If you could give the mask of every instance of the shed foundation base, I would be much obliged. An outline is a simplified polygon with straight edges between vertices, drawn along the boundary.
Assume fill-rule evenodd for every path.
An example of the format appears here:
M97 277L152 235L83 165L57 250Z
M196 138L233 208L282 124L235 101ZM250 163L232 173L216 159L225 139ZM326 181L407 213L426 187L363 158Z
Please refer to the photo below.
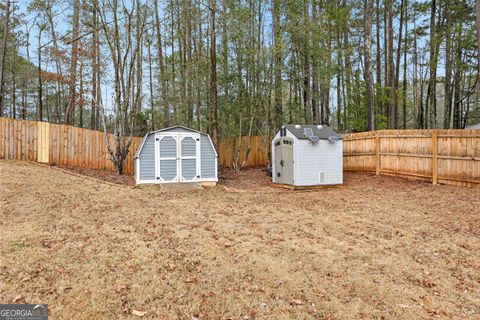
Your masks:
M335 188L339 186L340 185L323 185L303 186L299 186L284 184L272 183L273 188L274 187L287 189L292 190L313 190L331 188Z
M217 185L217 182L215 181L203 181L205 182L200 182L200 186L201 185L205 187L212 187Z

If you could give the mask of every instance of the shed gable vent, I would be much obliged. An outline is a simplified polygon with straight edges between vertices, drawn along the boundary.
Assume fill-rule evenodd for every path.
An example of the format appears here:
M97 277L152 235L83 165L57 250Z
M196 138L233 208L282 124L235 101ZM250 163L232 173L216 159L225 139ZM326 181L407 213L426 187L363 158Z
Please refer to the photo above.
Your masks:
M319 183L324 183L325 181L325 173L323 172L319 172Z

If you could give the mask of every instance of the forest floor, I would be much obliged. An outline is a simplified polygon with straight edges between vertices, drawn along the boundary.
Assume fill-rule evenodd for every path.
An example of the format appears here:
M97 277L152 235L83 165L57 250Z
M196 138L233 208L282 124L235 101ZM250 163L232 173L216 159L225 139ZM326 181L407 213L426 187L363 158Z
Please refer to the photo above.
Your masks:
M434 185L404 179L363 174L347 174L342 186L306 192L290 191L271 187L268 179L261 170L250 170L238 173L225 172L217 186L194 192L159 192L158 188L136 188L104 182L33 163L0 160L0 303L48 303L52 319L353 319L414 319L439 318L478 319L480 312L480 195L479 189Z

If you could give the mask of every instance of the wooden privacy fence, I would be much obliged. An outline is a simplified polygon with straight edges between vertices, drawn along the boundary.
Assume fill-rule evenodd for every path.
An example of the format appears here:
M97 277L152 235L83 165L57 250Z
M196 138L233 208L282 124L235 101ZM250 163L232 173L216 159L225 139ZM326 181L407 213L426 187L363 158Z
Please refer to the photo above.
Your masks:
M345 134L343 142L343 166L345 171L359 171L410 177L440 183L469 186L480 186L480 130L381 130L369 132ZM104 132L64 125L0 118L0 158L32 161L115 171L106 150ZM221 139L219 147L219 165L229 168L236 159L239 165L243 164L248 146L250 151L245 163L246 167L267 165L268 161L267 152L270 139L260 136L234 137ZM134 174L133 158L142 137L134 137L124 168L125 173ZM113 142L112 134L108 137Z
M115 170L112 163L109 158L105 142L105 137L103 132L65 125L42 122L17 120L8 118L0 118L0 158L6 159L36 161L44 163L83 167L87 168L98 169ZM141 140L139 137L134 137L132 143L129 154L124 165L124 172L132 175L134 171L133 160L133 156ZM113 136L109 134L109 138L113 145Z
M439 183L469 186L480 186L480 130L380 130L380 131L357 133L344 135L343 150L344 171L359 171L400 176L406 176L431 181L435 184Z
M17 120L9 118L0 118L0 158L7 159L35 161L44 163L74 166L96 169L115 170L109 158L105 143L104 132L64 125L42 122ZM251 137L242 137L239 144L239 138L225 138L220 141L219 150L219 164L224 167L230 167L234 159L239 149L238 163L244 163L246 147L250 145L250 151L245 165L249 167L267 165L267 142L264 137L258 136ZM134 137L123 171L128 174L134 174L134 164L133 157L141 141L142 137ZM113 136L109 135L111 140L113 145Z
M245 136L240 138L238 137L230 137L222 138L219 143L219 164L223 167L231 167L235 161L241 166L244 162L246 167L266 166L268 162L267 155L270 139L263 136ZM248 150L248 156L246 159L247 151Z

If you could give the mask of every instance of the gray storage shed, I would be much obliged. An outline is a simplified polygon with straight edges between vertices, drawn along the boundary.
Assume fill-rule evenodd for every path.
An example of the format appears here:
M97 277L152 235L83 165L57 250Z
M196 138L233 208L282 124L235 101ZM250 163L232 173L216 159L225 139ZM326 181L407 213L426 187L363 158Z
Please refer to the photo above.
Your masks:
M188 128L180 126L175 126L148 133L143 139L134 157L135 173L136 184L166 183L179 182L206 182L213 183L218 181L218 171L217 167L218 159L217 153L208 134L204 133Z
M343 146L341 136L327 126L323 125L284 125L273 139L271 148L272 152L272 179L274 183L298 186L333 185L343 183Z

